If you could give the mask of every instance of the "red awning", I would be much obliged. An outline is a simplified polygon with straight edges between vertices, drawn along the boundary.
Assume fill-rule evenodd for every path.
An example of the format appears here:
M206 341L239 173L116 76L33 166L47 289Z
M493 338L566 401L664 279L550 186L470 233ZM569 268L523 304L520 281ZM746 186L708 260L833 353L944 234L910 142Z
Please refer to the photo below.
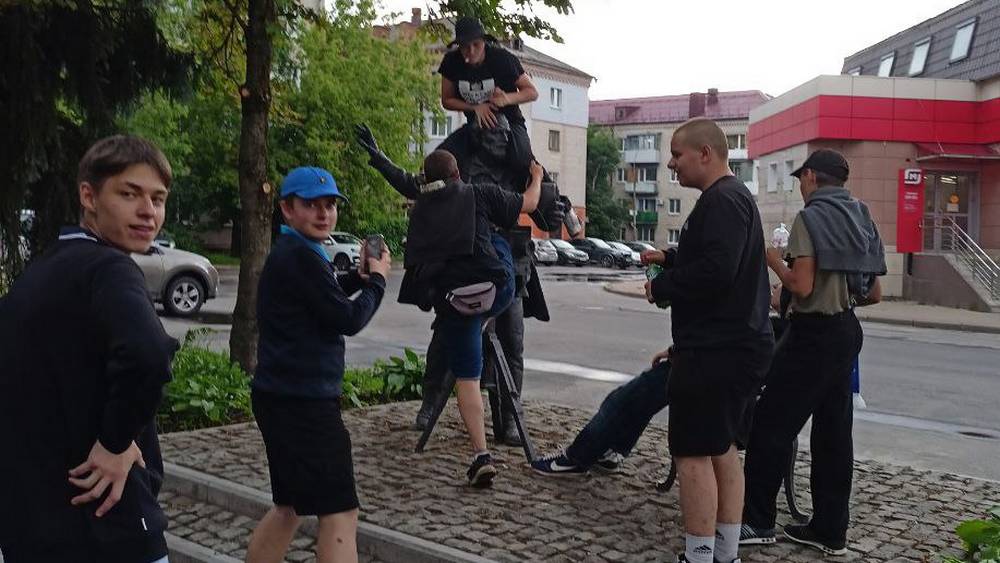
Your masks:
M920 161L941 158L960 159L983 160L1000 160L1000 154L987 145L969 144L939 143L915 143L918 149L919 155L916 160Z

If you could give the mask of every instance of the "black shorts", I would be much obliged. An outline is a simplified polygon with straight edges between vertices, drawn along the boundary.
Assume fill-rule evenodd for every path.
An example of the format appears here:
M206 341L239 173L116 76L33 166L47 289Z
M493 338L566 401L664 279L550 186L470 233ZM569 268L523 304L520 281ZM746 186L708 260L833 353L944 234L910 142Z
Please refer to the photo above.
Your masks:
M359 507L354 476L350 437L342 419L339 399L306 399L282 396L253 390L252 395L252 408L265 445L268 460L273 502L279 506L292 506L298 515L325 515L349 511Z
M749 349L692 349L675 351L671 358L672 364L667 393L669 405L668 422L669 448L671 455L680 457L722 456L733 444L742 449L748 442L753 413L753 407L767 372L773 351L770 345Z

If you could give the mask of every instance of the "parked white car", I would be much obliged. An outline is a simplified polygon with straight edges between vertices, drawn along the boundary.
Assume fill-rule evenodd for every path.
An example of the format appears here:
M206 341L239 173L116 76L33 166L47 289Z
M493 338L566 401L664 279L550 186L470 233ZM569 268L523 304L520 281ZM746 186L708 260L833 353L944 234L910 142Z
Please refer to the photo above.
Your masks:
M360 257L362 241L352 233L336 231L331 233L323 243L325 249L330 259L333 263L336 269L345 271L360 266Z

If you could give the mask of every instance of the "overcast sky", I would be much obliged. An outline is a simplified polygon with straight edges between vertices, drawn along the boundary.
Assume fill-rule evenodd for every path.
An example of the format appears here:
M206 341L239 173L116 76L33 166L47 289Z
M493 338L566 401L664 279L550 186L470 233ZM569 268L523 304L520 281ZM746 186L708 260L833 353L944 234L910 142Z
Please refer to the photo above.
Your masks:
M591 100L690 93L714 87L724 90L760 90L776 96L820 74L840 74L844 57L960 4L958 0L703 0L573 0L575 13L565 17L542 9L538 14L555 25L565 44L529 39L527 44L597 77L590 90ZM402 12L407 20L412 7L423 7L426 15L426 0L382 0L387 11Z

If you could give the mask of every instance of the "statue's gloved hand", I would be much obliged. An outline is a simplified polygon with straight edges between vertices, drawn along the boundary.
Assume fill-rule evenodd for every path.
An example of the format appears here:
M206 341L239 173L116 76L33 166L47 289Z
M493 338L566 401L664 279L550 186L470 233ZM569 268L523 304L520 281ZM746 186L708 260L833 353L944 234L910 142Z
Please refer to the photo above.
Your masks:
M377 143L376 139L367 124L362 123L355 126L355 132L357 141L368 153L373 163L377 161L385 158Z

